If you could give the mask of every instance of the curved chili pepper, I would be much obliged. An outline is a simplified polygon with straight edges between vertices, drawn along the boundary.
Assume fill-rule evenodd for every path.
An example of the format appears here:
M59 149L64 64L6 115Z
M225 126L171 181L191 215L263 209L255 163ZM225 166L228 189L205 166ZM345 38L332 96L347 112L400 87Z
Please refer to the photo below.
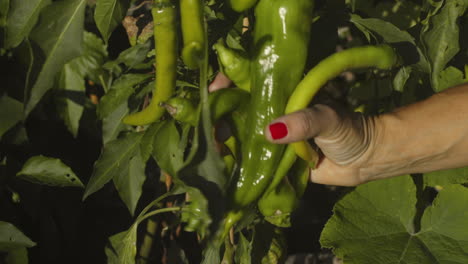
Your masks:
M229 2L232 9L238 12L242 12L254 6L257 1L258 0L230 0Z
M217 53L221 71L233 81L236 86L247 91L250 91L250 84L251 80L250 75L250 60L247 55L229 48L225 46L224 42L221 40L214 44L213 46Z
M208 101L210 108L211 117L214 123L215 122L225 115L234 111L242 106L249 101L250 94L243 90L236 88L231 88L229 89L221 89L209 94ZM173 97L162 104L165 107L175 120L193 125L194 127L198 122L199 111L199 106L196 106L192 100L180 97Z
M198 122L198 113L199 111L193 101L189 99L181 97L174 97L161 104L166 108L169 113L175 120L195 126Z
M367 46L351 48L334 54L319 62L314 68L310 70L301 82L297 86L288 101L285 112L287 114L307 107L315 95L326 82L336 77L342 72L349 69L373 67L384 70L390 69L396 65L398 61L398 57L394 50L389 45L380 45L376 46ZM297 155L307 161L314 161L316 154L306 141L292 143Z
M177 48L177 40L176 15L175 6L171 0L156 0L152 10L154 25L154 35L156 59L155 57L156 76L155 85L151 102L144 110L127 116L123 120L123 122L130 125L145 125L159 120L166 110L159 104L170 98L174 92L176 80Z
M205 38L203 7L203 2L200 0L180 0L180 8L183 42L184 46L182 52L182 58L187 67L194 69L199 68L199 65L204 56Z
M256 23L254 31L254 45L256 55L251 65L252 78L251 97L248 112L248 117L245 127L248 134L242 147L242 160L239 177L232 191L231 205L233 212L227 215L226 225L234 223L237 219L229 217L238 217L242 208L259 199L270 183L283 153L284 146L267 142L264 133L265 126L279 116L283 115L287 100L302 76L304 68L310 31L310 27L313 4L313 0L278 0L272 1L260 0L255 9Z

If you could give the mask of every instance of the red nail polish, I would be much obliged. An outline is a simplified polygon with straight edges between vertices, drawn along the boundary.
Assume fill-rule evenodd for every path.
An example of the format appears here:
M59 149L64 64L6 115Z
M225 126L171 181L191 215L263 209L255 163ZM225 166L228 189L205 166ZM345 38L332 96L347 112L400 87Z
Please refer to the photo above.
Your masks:
M288 135L288 130L285 124L280 122L278 123L274 123L270 125L269 124L269 128L272 138L275 140L283 138Z

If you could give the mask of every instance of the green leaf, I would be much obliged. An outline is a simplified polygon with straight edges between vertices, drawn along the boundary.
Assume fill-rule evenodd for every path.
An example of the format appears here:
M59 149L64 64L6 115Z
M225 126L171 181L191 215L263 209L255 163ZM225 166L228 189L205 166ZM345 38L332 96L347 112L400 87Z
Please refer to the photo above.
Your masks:
M2 113L0 116L0 138L10 129L14 126L19 122L22 121L23 115L23 104L18 101L8 96L4 95L5 96L0 97L0 113Z
M235 254L235 263L242 264L249 264L253 262L251 260L252 242L247 240L247 238L241 233L243 232L239 232L239 239L237 243Z
M32 247L37 244L32 241L13 225L11 223L0 221L0 251L8 251L18 249L22 247Z
M189 260L188 260L184 251L178 244L179 243L175 241L177 240L170 240L170 244L168 245L167 258L167 263L187 264L190 264Z
M52 186L63 187L85 187L80 180L71 169L71 168L64 164L60 159L52 158L41 156L34 156L27 160L22 169L16 174L19 178L35 183L48 185Z
M4 28L7 24L8 15L10 6L10 0L0 0L0 27Z
M131 158L129 162L125 162L117 173L113 178L114 183L119 195L126 205L130 212L133 217L139 199L141 195L142 191L142 187L144 182L146 178L145 173L145 162L142 160L140 155L136 155Z
M152 155L161 169L165 171L171 175L176 175L176 172L181 168L183 164L184 152L184 148L180 148L180 136L178 131L175 125L175 120L165 122L157 131L153 138Z
M272 262L269 262L270 252L273 251L272 253L276 255L274 252L278 250L277 245L281 244L281 234L278 228L266 222L262 222L254 226L254 234L252 242L252 248L251 253L252 263L281 263L285 262L278 259L272 259ZM279 250L277 255L279 256L285 253Z
M374 18L368 18L364 19L357 15L352 14L350 20L353 23L366 35L370 34L375 33L382 37L383 41L389 43L396 43L405 48L400 48L398 51L400 56L404 59L413 58L417 55L419 60L417 63L418 68L425 72L429 72L429 65L424 55L421 50L417 46L413 37L407 31L401 30L399 28L392 24L383 20ZM403 43L409 43L411 47L406 47L401 45ZM418 54L414 54L416 49ZM416 62L411 61L412 64Z
M86 4L86 0L67 0L55 2L44 8L41 14L40 24L32 31L31 37L34 42L39 45L44 54L45 60L39 67L37 77L31 80L32 86L28 92L25 108L26 117L33 109L47 91L52 88L55 76L63 67L68 62L72 59L80 55L82 51L81 44L83 36L84 14Z
M427 31L422 31L421 38L425 48L424 51L431 65L431 83L434 91L438 91L442 90L440 80L440 74L444 69L449 61L457 54L460 49L459 44L459 35L458 18L464 14L468 6L467 0L447 0L438 13L430 18Z
M109 238L112 248L112 249L106 251L109 260L113 260L107 263L131 264L134 264L137 251L136 242L137 244L137 224L133 224L128 230L114 235Z
M411 44L415 44L414 38L407 32L399 29L399 28L392 24L383 20L375 18L363 18L353 13L350 17L350 21L356 25L360 25L363 29L369 30L378 34L387 42L389 43L406 42L410 42Z
M460 70L452 66L449 66L441 72L440 71L437 88L436 86L434 88L436 92L440 92L446 89L463 83L466 82L464 77L464 73Z
M208 71L207 57L206 55L200 68L200 94L201 114L198 125L195 129L194 137L188 157L184 163L183 168L178 171L177 177L188 185L196 188L205 196L208 201L208 210L210 215L211 221L207 234L207 238L213 246L205 250L210 254L204 256L203 263L216 263L207 261L207 256L215 256L220 241L216 238L216 234L223 218L226 208L226 194L229 187L229 179L225 172L224 163L216 149L211 120L210 105L209 107L207 81Z
M31 30L38 20L39 14L43 8L52 2L49 0L16 0L12 1L7 22L5 44L5 48L9 49L18 46L22 42L24 38L28 36Z
M57 104L59 114L68 129L75 138L77 136L79 127L79 122L83 113L84 108L83 106L85 98L85 82L84 78L74 64L69 63L64 66L60 76L60 89L62 89Z
M411 75L412 69L411 67L402 67L395 76L395 77L393 80L393 88L394 90L399 92L403 92L406 84Z
M102 188L105 184L115 177L130 161L134 156L138 154L140 143L143 133L132 133L110 142L105 146L98 160L95 164L93 173L87 185L83 196L83 200L87 198L88 196Z
M421 229L418 233L414 228L416 209L416 188L410 176L403 176L394 178L372 182L358 187L347 195L335 205L334 214L325 226L320 239L322 246L332 248L337 256L343 259L344 263L448 263L468 263L468 242L466 238L468 234L468 190L460 186L451 186L443 189L436 198L431 207L425 210L421 222Z
M198 189L187 186L183 186L187 193L187 196L189 199L184 207L190 209L187 211L183 211L181 217L181 221L187 223L185 230L189 232L196 232L202 238L206 237L207 231L207 227L213 222L209 214L208 201L204 195Z
M119 107L122 103L126 101L130 95L134 92L133 86L138 84L151 77L147 74L127 74L122 76L114 82L112 86L109 90L101 99L98 105L97 110L98 118L102 119L108 116Z
M142 44L138 44L127 49L120 53L117 59L113 61L107 62L103 67L110 71L119 72L119 71L114 69L120 64L123 63L129 68L133 68L144 61L147 57L147 55L150 49L150 41Z
M161 127L165 124L164 120L163 122L156 122L152 124L145 130L143 138L142 138L140 147L140 151L143 161L147 161L150 157L152 155L153 149L154 138L157 133Z
M94 20L103 38L106 43L114 29L121 23L126 13L129 6L129 0L97 0L96 5L94 16Z
M437 171L423 174L424 185L434 187L439 186L446 186L452 184L461 184L468 183L468 167L464 167L466 168L462 168L447 170Z
M92 33L85 31L83 37L83 51L82 55L67 63L62 70L60 78L60 95L58 99L58 111L70 132L76 137L78 133L79 123L83 112L86 99L85 90L85 78L87 77L95 81L99 79L104 73L101 66L102 66L107 57L107 47L103 44L102 40Z
M425 210L424 214L421 221L421 231L415 234L414 244L418 245L414 252L420 252L419 258L415 258L415 262L408 261L408 263L424 263L420 260L428 259L427 263L468 263L468 193L468 189L460 185L452 185L441 190L431 206Z
M128 114L129 110L126 101L119 106L115 110L102 120L102 136L103 144L106 144L111 141L116 139L121 131L125 129L126 125L122 123L122 119Z
M19 248L8 252L6 257L5 259L5 263L8 264L28 264L29 259L28 258L28 252L26 248L25 247L21 247Z
M108 55L107 51L107 47L99 37L92 33L85 31L83 37L83 52L81 56L70 61L83 77L86 77L96 82L100 80L100 76L105 75L102 67L107 59Z

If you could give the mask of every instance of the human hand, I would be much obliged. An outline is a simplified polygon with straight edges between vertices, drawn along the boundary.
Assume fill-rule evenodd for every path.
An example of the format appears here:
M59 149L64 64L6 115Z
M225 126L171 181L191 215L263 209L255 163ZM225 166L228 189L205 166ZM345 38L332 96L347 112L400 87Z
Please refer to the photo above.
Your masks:
M265 130L266 138L273 143L278 144L284 144L313 138L316 144L324 155L317 167L311 170L310 178L312 182L324 184L347 186L353 186L366 182L370 180L369 175L360 170L365 167L368 161L374 145L375 127L375 118L366 118L359 113L348 112L341 109L319 104L312 107L283 116L273 121Z
M270 126L265 129L266 138L273 143L278 144L284 144L314 138L316 144L325 156L320 161L317 167L311 170L310 178L312 182L323 184L350 186L361 184L370 180L367 173L362 173L361 169L368 160L371 151L369 146L372 146L375 130L374 118L364 118L360 113L351 113L337 107L333 108L329 106L320 104L303 110L283 116L271 122ZM220 72L210 85L208 90L211 92L220 89L227 88L233 83L224 75ZM273 137L271 129L276 127L276 135Z

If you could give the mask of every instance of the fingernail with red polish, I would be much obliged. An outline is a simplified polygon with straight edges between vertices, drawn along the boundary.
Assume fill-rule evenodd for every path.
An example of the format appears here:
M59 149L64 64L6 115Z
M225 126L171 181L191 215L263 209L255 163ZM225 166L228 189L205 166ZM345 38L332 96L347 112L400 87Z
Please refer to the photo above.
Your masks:
M281 122L277 122L279 123L274 123L270 125L269 126L270 133L273 139L275 140L283 138L288 135L288 130L285 124Z

